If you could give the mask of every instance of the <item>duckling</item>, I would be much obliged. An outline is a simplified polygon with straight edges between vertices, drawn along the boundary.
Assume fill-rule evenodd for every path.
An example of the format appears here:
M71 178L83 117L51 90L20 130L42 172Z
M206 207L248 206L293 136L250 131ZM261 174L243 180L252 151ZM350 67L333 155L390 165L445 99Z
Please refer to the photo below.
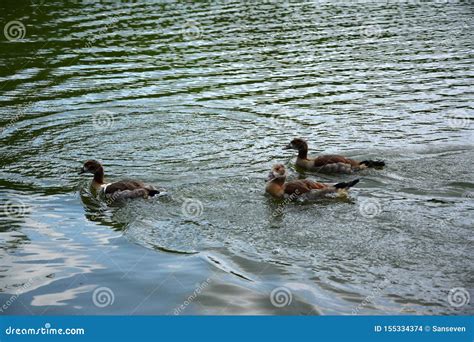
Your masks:
M320 183L310 180L297 180L286 182L286 170L284 164L275 164L270 172L268 176L266 187L266 192L275 197L280 199L289 197L294 199L298 196L306 194L311 196L306 196L307 198L320 197L330 193L337 193L348 189L358 183L359 179L348 182L343 182L335 184Z
M94 176L91 186L100 194L104 196L108 200L112 201L136 198L146 198L154 196L160 193L160 190L152 186L136 180L125 180L109 183L104 183L104 169L100 162L93 160L87 160L84 164L79 173L79 174L88 173L92 173Z
M322 155L315 158L308 158L308 144L303 139L295 138L288 145L283 148L286 149L293 149L298 150L298 156L296 161L296 165L304 169L312 171L331 173L343 173L350 174L354 172L368 168L380 168L385 166L385 162L381 160L369 160L359 161L339 155Z

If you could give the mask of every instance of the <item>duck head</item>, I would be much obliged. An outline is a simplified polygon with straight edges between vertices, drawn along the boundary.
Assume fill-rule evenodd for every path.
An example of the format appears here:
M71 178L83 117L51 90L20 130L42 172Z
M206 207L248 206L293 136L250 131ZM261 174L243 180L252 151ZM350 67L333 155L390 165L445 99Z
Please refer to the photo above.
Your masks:
M298 157L305 159L307 158L308 149L308 145L305 140L304 140L300 138L295 138L287 145L282 149L293 149L298 151Z
M287 145L282 149L292 149L300 151L301 150L307 150L308 148L306 141L300 138L295 138Z
M87 161L86 161L80 170L79 173L80 174L88 173L95 174L101 171L103 171L103 168L99 161L93 160L89 160Z
M268 176L267 181L279 180L284 182L284 181L286 178L286 170L284 165L282 164L275 164L270 171Z

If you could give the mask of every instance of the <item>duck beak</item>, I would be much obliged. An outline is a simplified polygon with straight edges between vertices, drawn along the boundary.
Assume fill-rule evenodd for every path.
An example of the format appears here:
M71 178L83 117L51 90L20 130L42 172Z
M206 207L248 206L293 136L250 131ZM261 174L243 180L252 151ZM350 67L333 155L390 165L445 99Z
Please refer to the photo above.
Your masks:
M78 174L80 175L85 173L86 172L84 168L85 167L81 167L81 169L80 169Z
M284 150L293 149L292 145L290 144L287 145L283 147Z
M271 171L270 171L267 178L267 181L270 181L274 179L275 177L274 173Z

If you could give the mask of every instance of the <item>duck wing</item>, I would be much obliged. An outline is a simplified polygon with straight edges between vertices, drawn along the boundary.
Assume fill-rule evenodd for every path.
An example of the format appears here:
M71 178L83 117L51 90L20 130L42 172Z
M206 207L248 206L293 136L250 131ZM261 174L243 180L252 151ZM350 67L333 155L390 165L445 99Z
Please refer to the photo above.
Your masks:
M132 180L124 180L109 184L105 187L104 192L105 196L109 196L113 195L113 197L119 199L132 198L153 196L159 193L159 190L150 185L144 183L140 181Z
M299 195L302 194L309 192L315 189L320 190L320 189L324 189L328 187L326 184L316 182L309 180L296 180L285 183L285 193L290 195L295 194Z
M149 191L145 189L141 188L133 190L126 190L116 191L111 194L106 194L107 198L112 201L119 201L127 199L142 198L148 198L149 196Z
M335 187L329 184L317 182L310 180L295 180L285 184L285 193L291 195L301 195L306 194L310 196L309 199L318 198L325 195L336 191Z
M320 190L328 188L330 185L323 183L317 182L310 180L301 180L312 190Z
M107 186L105 189L105 194L111 194L118 191L133 190L134 190L146 187L144 186L146 185L142 182L133 180L122 180L124 181L120 181L109 184Z
M316 157L314 160L314 167L323 167L330 164L334 164L338 163L347 164L351 166L352 167L358 167L360 163L360 162L357 161L340 155L321 155L323 156Z

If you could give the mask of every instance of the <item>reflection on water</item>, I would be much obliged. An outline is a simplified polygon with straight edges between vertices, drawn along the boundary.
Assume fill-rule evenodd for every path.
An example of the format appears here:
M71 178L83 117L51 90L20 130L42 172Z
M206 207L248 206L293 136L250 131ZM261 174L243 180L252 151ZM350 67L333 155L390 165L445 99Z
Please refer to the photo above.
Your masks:
M0 10L4 14L0 79L0 206L0 301L2 313L29 314L465 314L472 312L472 303L453 304L449 289L463 288L460 298L472 297L472 236L474 184L472 180L472 37L472 6L462 2L435 3L261 3L224 1L210 4L178 3L93 3L79 1L66 4L57 2L1 3ZM312 153L341 153L357 158L384 158L388 166L382 171L364 171L348 199L286 204L274 201L263 194L265 176L274 162L285 162L292 178L307 177L333 183L342 177L297 172L293 153L281 148L296 136L307 138ZM103 161L107 178L133 177L167 188L167 195L122 206L106 206L89 193L88 180L77 175L77 168L90 157Z

